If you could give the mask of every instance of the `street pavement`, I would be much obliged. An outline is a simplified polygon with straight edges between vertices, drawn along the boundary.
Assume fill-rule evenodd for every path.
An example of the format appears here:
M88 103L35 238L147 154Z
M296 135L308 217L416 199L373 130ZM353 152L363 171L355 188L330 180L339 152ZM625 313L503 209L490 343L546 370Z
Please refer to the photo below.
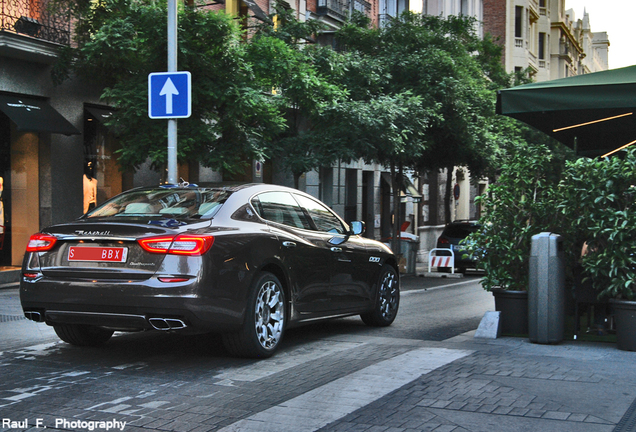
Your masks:
M321 334L314 338L302 331L288 332L288 344L272 359L257 361L228 358L222 355L174 357L188 347L166 344L168 336L160 335L154 341L126 336L112 339L108 350L100 349L80 351L57 341L3 352L0 356L0 431L42 431L35 424L57 430L114 430L125 422L124 431L321 432L366 431L370 432L467 431L636 431L636 353L618 350L614 344L567 341L554 345L533 344L524 338L477 339L472 331L440 342L350 333ZM405 290L415 290L424 283L421 277L407 276L403 281ZM0 316L16 316L17 312L6 301L0 310ZM0 322L3 337L12 321Z

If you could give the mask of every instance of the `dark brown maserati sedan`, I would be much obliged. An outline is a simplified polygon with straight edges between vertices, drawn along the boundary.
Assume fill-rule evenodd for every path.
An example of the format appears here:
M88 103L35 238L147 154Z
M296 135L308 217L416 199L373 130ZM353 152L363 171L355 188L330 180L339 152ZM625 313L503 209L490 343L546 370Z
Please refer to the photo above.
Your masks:
M365 227L362 222L345 223L325 205L308 194L289 188L265 184L252 184L217 188L166 186L136 189L120 194L73 222L51 226L31 236L23 263L20 291L22 307L27 318L53 326L58 336L65 342L81 346L103 344L117 331L149 330L222 334L225 347L233 355L249 357L270 357L279 346L286 328L311 321L359 314L365 323L372 326L388 326L395 320L399 304L399 277L395 255L382 243L361 237Z

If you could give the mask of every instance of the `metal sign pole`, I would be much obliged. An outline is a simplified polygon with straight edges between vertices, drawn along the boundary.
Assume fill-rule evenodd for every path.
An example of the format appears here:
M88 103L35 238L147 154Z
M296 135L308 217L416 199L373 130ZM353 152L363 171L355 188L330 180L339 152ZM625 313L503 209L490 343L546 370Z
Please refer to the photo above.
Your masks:
M168 0L167 42L168 54L168 72L177 72L177 0ZM177 157L177 119L168 119L168 183L171 184L178 184Z

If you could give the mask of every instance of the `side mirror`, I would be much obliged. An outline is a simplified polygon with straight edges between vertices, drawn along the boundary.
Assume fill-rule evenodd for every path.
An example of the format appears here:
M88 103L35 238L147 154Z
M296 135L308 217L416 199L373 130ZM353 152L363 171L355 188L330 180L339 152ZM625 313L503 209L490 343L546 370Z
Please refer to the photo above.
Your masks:
M366 225L364 221L353 221L349 224L351 224L351 234L354 235L360 235L364 233L366 229Z

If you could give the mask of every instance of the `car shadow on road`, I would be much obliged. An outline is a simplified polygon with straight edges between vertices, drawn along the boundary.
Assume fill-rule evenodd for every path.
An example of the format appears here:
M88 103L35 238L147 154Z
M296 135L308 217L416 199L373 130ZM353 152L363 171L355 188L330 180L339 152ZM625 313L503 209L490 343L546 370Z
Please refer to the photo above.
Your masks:
M176 333L142 332L135 333L117 332L106 344L96 347L78 347L62 342L57 342L31 347L16 351L17 355L27 355L76 366L79 364L118 369L128 369L152 367L170 367L176 370L207 363L217 365L228 362L234 365L256 361L251 359L237 359L230 356L223 346L221 335L212 334L187 335ZM321 340L353 335L375 333L381 334L381 329L368 328L357 316L306 325L286 330L280 352L276 354L274 358L299 348L309 348L313 342Z

